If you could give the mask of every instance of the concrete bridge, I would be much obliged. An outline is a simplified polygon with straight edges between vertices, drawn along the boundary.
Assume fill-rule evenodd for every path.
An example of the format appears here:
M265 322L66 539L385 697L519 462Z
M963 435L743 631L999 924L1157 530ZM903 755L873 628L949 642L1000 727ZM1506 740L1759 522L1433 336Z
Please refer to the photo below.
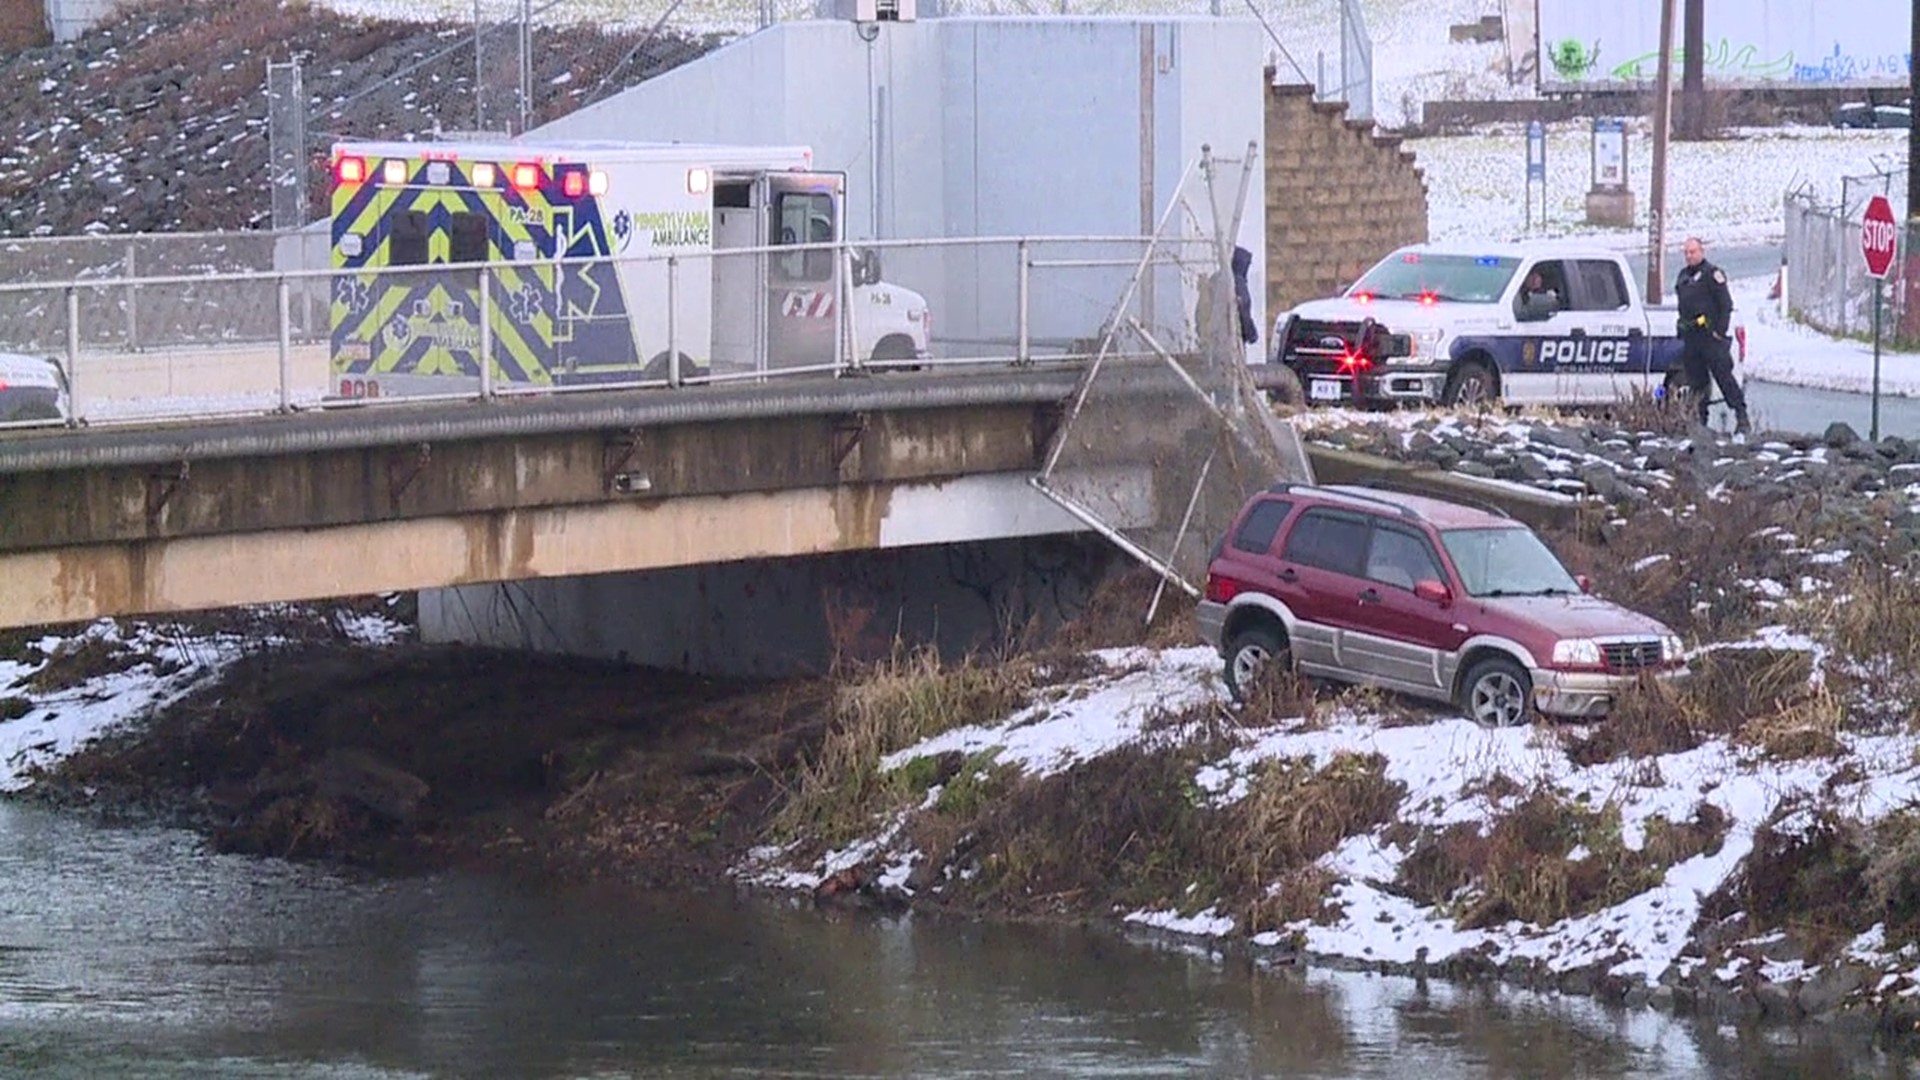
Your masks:
M493 582L1076 532L1084 527L1028 484L1077 376L1072 371L1026 371L983 377L928 375L892 380L819 380L655 393L610 393L494 403L405 406L236 423L15 437L0 443L0 627ZM1110 483L1137 492L1135 525L1151 519L1151 477L1120 465Z

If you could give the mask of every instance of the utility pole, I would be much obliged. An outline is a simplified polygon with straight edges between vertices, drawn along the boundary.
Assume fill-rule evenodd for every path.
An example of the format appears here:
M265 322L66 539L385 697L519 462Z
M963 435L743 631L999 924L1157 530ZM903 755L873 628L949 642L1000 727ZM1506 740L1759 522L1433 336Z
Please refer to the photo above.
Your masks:
M1704 0L1685 0L1681 121L1680 126L1680 138L1688 141L1706 138L1704 71L1705 45L1704 20Z
M1908 175L1908 213L1910 221L1920 220L1920 128L1910 127ZM1920 102L1920 65L1915 65L1911 59L1920 48L1920 0L1914 0L1910 22L1910 102Z
M1668 149L1671 136L1672 60L1676 0L1662 0L1661 30L1655 94L1654 139L1649 218L1649 251L1646 302L1652 304L1661 303L1664 276L1665 220Z

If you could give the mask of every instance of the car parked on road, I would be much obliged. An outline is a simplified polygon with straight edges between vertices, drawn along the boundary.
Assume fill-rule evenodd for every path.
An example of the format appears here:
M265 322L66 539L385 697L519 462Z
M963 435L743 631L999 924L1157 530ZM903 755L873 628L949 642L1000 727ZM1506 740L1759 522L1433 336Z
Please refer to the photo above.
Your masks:
M67 416L68 388L64 370L53 360L24 354L0 353L0 423L61 420Z
M1223 656L1227 686L1243 700L1260 669L1278 660L1303 675L1365 685L1456 705L1482 725L1503 726L1524 722L1532 713L1587 719L1605 716L1617 693L1643 675L1673 680L1688 675L1682 641L1660 622L1593 595L1586 579L1574 577L1534 530L1498 512L1429 497L1363 487L1279 484L1249 500L1215 548L1197 618L1203 636Z

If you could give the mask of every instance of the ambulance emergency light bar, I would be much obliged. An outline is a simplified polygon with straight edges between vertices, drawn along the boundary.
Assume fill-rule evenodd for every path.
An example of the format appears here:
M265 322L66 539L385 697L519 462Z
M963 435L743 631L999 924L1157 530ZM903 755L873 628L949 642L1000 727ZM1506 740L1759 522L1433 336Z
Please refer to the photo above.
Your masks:
M609 178L603 170L563 166L555 170L566 198L578 198L588 194L597 196L606 194L609 189ZM370 177L368 162L364 157L343 155L334 164L335 181L344 187L368 182ZM509 179L514 188L525 191L539 189L545 177L545 170L537 163L517 163L509 169ZM406 186L410 179L406 160L390 158L382 164L380 182L387 186ZM473 188L493 188L497 183L499 170L492 163L478 162L471 167L469 180ZM705 168L695 168L688 171L687 187L691 194L705 193L710 187L710 175ZM449 183L451 176L442 166L427 170L427 182L437 184Z

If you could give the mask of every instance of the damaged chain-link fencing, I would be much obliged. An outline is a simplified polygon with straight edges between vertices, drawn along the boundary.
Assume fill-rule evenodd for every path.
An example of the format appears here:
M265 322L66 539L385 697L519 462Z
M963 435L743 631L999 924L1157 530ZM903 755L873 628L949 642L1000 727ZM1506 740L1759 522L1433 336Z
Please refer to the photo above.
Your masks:
M1204 149L1170 199L1147 249L1123 284L1095 355L1066 406L1034 484L1051 500L1183 592L1199 597L1213 545L1249 495L1281 481L1311 481L1305 453L1292 427L1276 419L1248 369L1235 276L1235 244L1249 192L1257 149L1250 146L1245 158L1221 158Z

